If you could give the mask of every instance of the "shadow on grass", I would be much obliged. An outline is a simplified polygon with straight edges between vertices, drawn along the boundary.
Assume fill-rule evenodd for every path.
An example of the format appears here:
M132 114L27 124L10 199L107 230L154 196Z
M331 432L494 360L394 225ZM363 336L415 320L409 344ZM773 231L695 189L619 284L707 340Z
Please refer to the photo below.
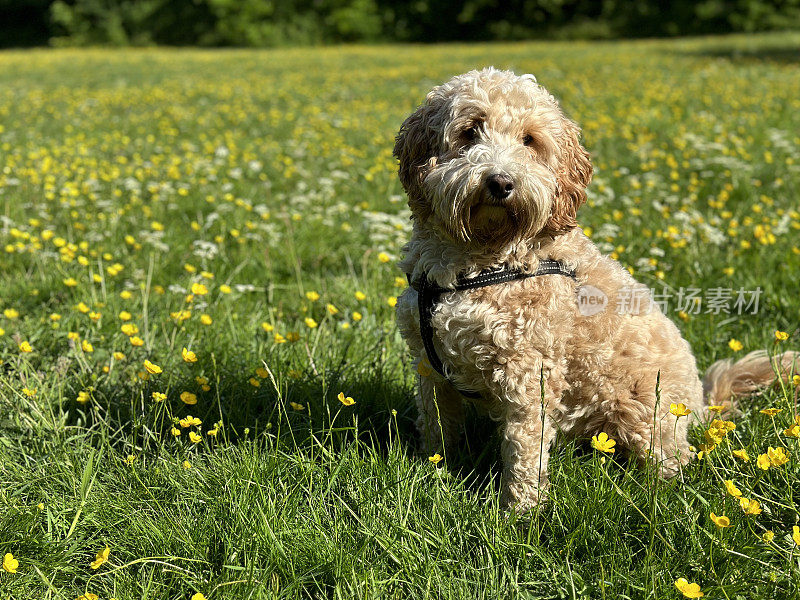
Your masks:
M787 65L792 64L800 64L800 45L791 44L781 46L751 47L743 47L739 45L722 45L709 47L699 50L680 52L693 56L728 60L734 63L761 62L768 62Z

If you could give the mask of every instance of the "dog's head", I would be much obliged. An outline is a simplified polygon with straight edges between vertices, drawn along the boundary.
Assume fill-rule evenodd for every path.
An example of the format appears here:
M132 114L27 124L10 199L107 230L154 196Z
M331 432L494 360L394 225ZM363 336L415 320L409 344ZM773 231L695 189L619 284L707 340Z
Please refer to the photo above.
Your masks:
M510 72L491 68L460 75L430 91L424 103L402 124L393 153L400 160L399 177L408 195L413 217L421 223L429 222L457 242L487 246L504 245L535 236L541 232L556 235L575 227L577 210L586 199L585 189L591 179L592 168L588 153L580 144L578 126L564 116L556 100L529 75L518 76Z

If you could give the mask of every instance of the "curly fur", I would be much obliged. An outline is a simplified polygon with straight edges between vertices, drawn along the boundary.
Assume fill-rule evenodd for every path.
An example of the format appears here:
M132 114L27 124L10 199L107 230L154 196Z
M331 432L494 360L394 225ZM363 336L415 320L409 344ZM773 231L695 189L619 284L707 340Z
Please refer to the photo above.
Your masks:
M604 431L637 457L655 459L663 476L672 476L693 457L687 439L688 419L674 420L668 405L682 401L700 417L707 402L724 403L774 381L773 366L765 354L751 354L737 363L716 363L701 384L691 348L657 305L643 302L639 310L620 313L614 309L622 294L636 288L646 300L650 294L619 263L602 254L577 226L576 216L593 173L589 156L580 143L578 126L565 117L555 99L531 77L491 68L458 76L431 91L423 104L402 124L395 147L400 179L407 193L413 219L413 233L400 266L415 279L425 273L431 282L451 288L459 274L473 275L485 269L503 266L534 271L542 258L555 259L576 270L577 280L553 274L485 288L443 294L432 318L435 348L452 375L451 382L435 374L420 378L417 400L422 450L433 453L456 443L463 419L462 398L453 385L482 392L477 404L502 424L503 502L521 512L538 503L546 490L549 450L557 430L573 436L589 436ZM408 288L397 301L398 325L418 365L425 355L420 335L416 290ZM576 299L577 289L586 283L606 293L609 309L590 316L580 314ZM499 201L488 191L487 178L502 174L512 179L515 188L509 197ZM788 370L797 354L786 353L776 366Z

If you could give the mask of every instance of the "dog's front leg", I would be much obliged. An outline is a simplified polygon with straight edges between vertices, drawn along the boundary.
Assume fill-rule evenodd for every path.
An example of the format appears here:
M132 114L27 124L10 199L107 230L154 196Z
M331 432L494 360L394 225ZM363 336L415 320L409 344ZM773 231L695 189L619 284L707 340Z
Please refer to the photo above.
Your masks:
M522 513L534 507L543 500L548 480L547 472L550 450L556 431L551 419L546 413L547 403L534 401L530 406L511 406L506 414L501 445L503 462L502 504L506 507Z
M428 376L420 376L416 401L418 410L417 426L421 441L421 450L429 456L435 453L452 448L458 441L464 418L462 399L460 395L449 382L432 374Z

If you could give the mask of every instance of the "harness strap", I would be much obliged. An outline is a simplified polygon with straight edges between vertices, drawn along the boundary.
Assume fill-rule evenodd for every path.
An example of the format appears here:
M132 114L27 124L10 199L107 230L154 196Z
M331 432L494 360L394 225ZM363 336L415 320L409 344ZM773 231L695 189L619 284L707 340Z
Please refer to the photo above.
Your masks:
M567 268L561 262L550 259L543 259L534 273L523 272L518 269L504 269L483 272L471 279L460 275L453 288L444 288L428 282L426 274L423 274L417 285L413 286L418 290L418 304L420 319L420 332L423 344L431 367L443 377L449 380L445 367L435 350L433 342L434 331L431 320L437 303L441 295L446 292L461 291L480 288L502 283L544 275L555 274L567 276L576 279L575 271ZM481 398L480 392L455 388L463 395L470 398Z

